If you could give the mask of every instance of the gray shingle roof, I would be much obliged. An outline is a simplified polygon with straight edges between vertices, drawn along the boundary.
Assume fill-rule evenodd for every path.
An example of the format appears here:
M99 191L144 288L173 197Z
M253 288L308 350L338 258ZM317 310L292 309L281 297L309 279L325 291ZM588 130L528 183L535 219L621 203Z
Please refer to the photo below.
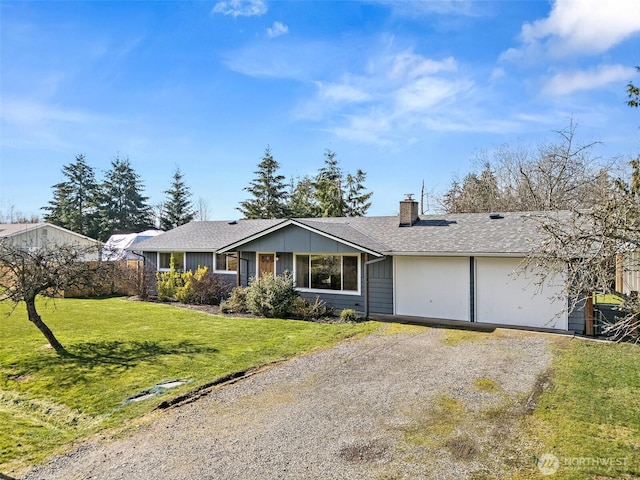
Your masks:
M295 222L347 242L381 254L472 255L488 254L515 255L529 253L539 238L536 219L542 212L513 212L502 214L502 218L492 220L488 214L443 214L422 216L412 227L399 227L398 216L295 219ZM288 223L286 219L270 220L240 220L235 223L225 221L203 222L192 222L136 245L136 250L155 251L214 251L241 241L278 225ZM568 212L545 212L544 215L567 216Z
M135 245L136 251L214 251L242 239L259 233L283 222L282 218L274 220L249 220L227 221L194 221L171 230L145 241Z

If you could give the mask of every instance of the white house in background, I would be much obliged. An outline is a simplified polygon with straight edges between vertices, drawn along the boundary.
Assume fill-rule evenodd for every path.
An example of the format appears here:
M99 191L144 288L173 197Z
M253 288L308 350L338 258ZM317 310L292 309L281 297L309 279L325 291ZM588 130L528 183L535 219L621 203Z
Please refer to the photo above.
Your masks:
M133 249L144 254L146 263L167 271L172 256L178 269L195 270L201 264L236 285L246 285L251 277L292 272L297 290L308 300L320 298L337 309L352 308L374 318L378 315L408 316L570 331L585 333L585 320L583 312L575 310L569 316L564 274L537 286L535 272L522 272L520 266L540 237L532 212L513 212L500 215L478 214L447 214L418 216L418 203L411 198L400 202L400 216L190 222L137 245ZM546 212L561 219L567 212Z
M136 260L140 259L140 256L134 253L130 247L135 247L135 245L143 241L150 239L163 233L161 230L148 230L140 233L118 234L114 234L105 242L102 255L102 260L106 261L129 260Z
M640 251L634 251L627 253L618 255L616 265L616 290L627 295L638 295L640 291Z
M76 245L81 248L88 247L96 247L96 253L86 258L89 260L95 260L99 259L99 252L98 247L102 246L99 241L58 226L48 223L18 223L16 224L0 224L0 240L8 242L14 245L21 246L32 249L40 248L44 246L67 245Z

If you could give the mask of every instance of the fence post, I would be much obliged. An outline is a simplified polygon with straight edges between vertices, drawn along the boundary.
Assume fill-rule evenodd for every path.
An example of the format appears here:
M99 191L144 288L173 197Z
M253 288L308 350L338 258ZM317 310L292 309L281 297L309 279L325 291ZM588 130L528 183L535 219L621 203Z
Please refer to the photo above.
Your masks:
M586 297L584 310L585 324L585 334L588 336L594 336L595 332L594 331L594 319L593 298L593 294L591 293Z

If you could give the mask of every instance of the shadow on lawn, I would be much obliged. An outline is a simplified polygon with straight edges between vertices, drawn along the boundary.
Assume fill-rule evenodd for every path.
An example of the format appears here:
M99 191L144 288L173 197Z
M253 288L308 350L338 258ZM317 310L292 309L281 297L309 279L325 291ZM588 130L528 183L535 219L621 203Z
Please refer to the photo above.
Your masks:
M65 362L73 363L81 367L90 368L108 365L127 368L135 367L138 363L155 359L162 356L171 355L194 354L210 354L217 353L218 349L208 346L185 341L175 343L167 342L137 341L102 341L72 344L61 358Z

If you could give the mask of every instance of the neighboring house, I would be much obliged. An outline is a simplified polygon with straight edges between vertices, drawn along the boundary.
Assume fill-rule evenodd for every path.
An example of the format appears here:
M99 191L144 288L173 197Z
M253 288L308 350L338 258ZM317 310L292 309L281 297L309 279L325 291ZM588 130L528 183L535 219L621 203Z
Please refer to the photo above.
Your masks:
M618 255L616 259L616 290L627 295L637 295L640 290L640 251L634 251L627 253Z
M102 261L139 260L139 255L135 254L130 247L132 247L141 242L162 234L162 230L148 230L140 233L118 234L111 235L104 245L102 255Z
M71 244L81 247L96 247L95 253L87 257L87 260L95 260L99 259L99 252L98 248L101 244L99 241L52 224L46 223L19 223L15 224L0 224L0 240L7 241L14 245L24 246L25 248L36 249L44 246L67 245Z
M537 237L536 221L526 221L532 214L523 212L499 215L477 214L453 214L418 216L418 203L411 198L400 202L400 216L258 220L243 220L228 222L192 222L136 245L147 261L161 271L168 270L172 254L177 268L191 270L202 264L238 285L244 285L259 273L272 275L291 270L297 288L304 298L312 300L317 296L337 309L352 308L369 315L382 314L400 315L584 332L584 316L575 310L569 318L563 277L539 286L534 272L520 272L520 264L530 251Z

